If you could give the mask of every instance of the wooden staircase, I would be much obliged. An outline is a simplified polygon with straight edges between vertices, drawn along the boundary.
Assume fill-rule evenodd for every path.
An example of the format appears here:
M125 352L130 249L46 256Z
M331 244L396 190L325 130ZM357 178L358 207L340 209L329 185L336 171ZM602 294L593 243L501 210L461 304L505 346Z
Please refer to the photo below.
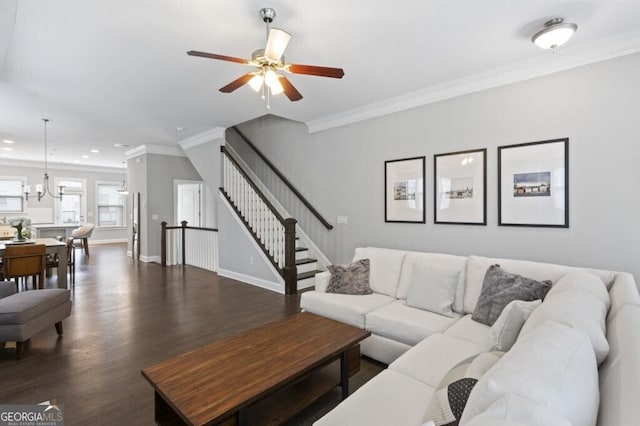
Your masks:
M297 286L298 290L310 287L315 284L315 275L323 270L318 269L318 260L309 256L309 248L299 246L299 239L296 239L296 247L295 251L296 255L297 279Z

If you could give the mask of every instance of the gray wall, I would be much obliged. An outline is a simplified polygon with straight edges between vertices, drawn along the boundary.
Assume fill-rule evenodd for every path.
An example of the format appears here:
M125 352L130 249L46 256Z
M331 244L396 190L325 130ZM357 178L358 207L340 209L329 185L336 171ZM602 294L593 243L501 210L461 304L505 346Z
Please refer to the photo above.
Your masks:
M156 154L143 154L128 160L130 191L137 191L141 193L141 256L145 260L158 260L161 252L160 242L161 238L161 222L165 221L170 225L175 225L174 212L175 208L174 191L174 179L197 180L202 180L200 176L191 163L188 158Z
M358 123L312 134L303 125L271 116L264 117L239 126L300 190L336 227L326 231L265 168L257 166L257 172L321 249L334 262L349 262L355 247L368 245L467 255L472 254L523 259L628 271L640 279L640 200L635 190L640 178L640 127L638 123L638 104L640 97L640 53L552 75L464 96ZM497 146L552 139L570 137L570 229L497 227ZM487 226L437 225L433 223L433 154L486 147L488 151ZM426 155L427 224L384 223L384 160ZM335 225L337 215L348 216L349 224Z
M96 204L96 182L100 181L115 182L122 183L122 169L117 169L111 170L97 167L92 171L85 170L61 169L54 168L55 167L48 167L48 171L50 183L49 188L55 191L54 181L57 177L78 178L86 179L87 186L86 190L87 202L87 211L84 220L85 222L96 223L97 219ZM19 176L27 178L27 184L31 186L32 194L35 196L29 198L26 208L50 208L55 212L53 198L47 195L40 202L35 195L35 185L42 183L44 170L43 167L17 166L8 165L4 161L0 166L0 175L5 176ZM127 238L129 234L126 228L95 228L92 236L92 240L99 240L122 239ZM13 216L10 214L0 213L0 216ZM126 208L131 208L128 203Z

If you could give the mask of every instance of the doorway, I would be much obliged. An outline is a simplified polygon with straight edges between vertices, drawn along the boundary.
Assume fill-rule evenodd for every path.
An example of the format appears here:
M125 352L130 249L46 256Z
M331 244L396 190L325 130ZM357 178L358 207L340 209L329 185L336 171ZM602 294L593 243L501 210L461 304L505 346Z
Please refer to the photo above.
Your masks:
M175 210L176 225L178 225L183 221L187 221L188 226L192 226L199 227L203 226L204 191L203 182L193 181L175 180L174 184L176 196L176 212Z

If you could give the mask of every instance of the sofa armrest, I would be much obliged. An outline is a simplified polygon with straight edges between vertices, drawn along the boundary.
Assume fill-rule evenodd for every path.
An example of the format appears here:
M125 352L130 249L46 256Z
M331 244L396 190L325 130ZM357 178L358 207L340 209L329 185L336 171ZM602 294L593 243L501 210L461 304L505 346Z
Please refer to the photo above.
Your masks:
M16 287L16 283L12 281L0 281L0 299L17 293Z
M330 281L331 275L331 273L327 271L322 271L324 272L317 273L315 276L315 291L325 293Z

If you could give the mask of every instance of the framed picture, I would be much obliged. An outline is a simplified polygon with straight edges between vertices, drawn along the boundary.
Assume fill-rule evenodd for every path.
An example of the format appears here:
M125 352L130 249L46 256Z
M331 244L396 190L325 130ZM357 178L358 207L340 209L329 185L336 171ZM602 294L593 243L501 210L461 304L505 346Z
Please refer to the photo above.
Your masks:
M457 224L486 225L486 148L442 154L434 155L434 224Z
M424 192L425 172L425 156L396 160L385 161L385 222L396 222L425 223L425 196Z
M498 147L498 224L502 226L524 226L569 228L569 187L568 138Z

